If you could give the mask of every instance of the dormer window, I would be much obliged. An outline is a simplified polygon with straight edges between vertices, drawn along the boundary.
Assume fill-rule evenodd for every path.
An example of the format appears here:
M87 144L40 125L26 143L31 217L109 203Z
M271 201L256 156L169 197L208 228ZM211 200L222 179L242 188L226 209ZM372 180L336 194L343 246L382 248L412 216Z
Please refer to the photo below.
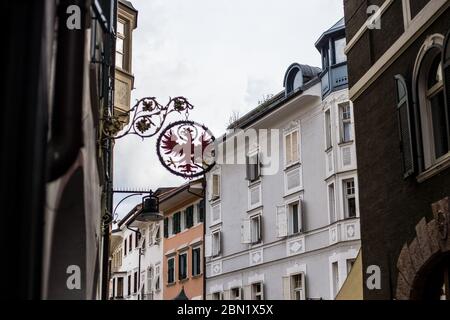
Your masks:
M286 95L288 95L292 93L302 89L305 83L306 83L315 77L321 72L320 68L313 67L306 65L302 65L297 63L293 63L288 69L285 75L284 84Z
M294 67L288 74L287 81L287 85L286 89L288 94L293 92L297 90L303 86L303 75L301 70L297 67Z

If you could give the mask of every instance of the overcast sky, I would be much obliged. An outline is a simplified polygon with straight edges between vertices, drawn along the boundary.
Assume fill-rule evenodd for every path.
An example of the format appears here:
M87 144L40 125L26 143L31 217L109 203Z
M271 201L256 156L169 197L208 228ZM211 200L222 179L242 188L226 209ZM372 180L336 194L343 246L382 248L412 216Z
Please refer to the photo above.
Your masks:
M191 119L204 124L210 128L216 137L223 134L233 110L243 115L255 107L264 95L275 94L283 90L283 77L290 64L296 62L320 67L320 54L313 45L322 33L343 17L343 0L130 0L139 12L138 26L133 35L133 72L135 76L135 89L132 94L132 106L139 97L155 96L161 104L165 104L169 97L184 96L196 107L191 113ZM153 188L181 185L185 180L173 176L160 165L156 155L156 137L144 140L133 136L120 139L115 146L114 188ZM122 216L140 201L140 197L133 197L118 208L117 212ZM165 125L180 119L174 114ZM115 202L119 201L125 195L116 195Z

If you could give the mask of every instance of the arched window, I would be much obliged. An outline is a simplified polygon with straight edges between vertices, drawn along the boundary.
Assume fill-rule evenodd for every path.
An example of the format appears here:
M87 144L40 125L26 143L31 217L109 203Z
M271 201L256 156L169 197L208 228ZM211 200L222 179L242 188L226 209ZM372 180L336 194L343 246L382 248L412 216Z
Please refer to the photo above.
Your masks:
M425 169L428 169L448 156L450 149L450 129L448 113L448 105L445 96L443 58L443 49L444 37L440 35L435 35L429 39L421 50L415 70L416 87L422 139L422 145Z
M296 67L289 71L289 72L287 80L287 92L288 94L295 91L303 86L303 74L300 68Z
M445 98L446 104L447 120L449 124L450 122L450 31L449 31L444 42L444 46L442 68L444 83Z
M414 160L412 142L410 117L411 113L409 99L408 89L405 78L400 75L395 76L397 92L397 114L399 130L401 152L402 154L402 163L404 176L405 178L411 175L414 171Z

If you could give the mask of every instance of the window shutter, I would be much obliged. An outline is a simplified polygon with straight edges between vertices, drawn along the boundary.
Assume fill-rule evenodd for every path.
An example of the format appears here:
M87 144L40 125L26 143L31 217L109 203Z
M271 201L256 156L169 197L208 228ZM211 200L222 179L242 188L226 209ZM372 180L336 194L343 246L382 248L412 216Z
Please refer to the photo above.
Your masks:
M220 176L217 174L213 174L212 177L212 199L217 198L220 196Z
M160 226L161 225L157 224L154 230L154 234L155 236L154 241L155 243L159 243L160 241Z
M299 230L300 232L304 232L305 231L304 228L305 227L304 220L303 203L303 201L301 200L299 200L298 207L299 213L298 211L299 219Z
M259 216L257 217L258 221L258 226L259 230L257 242L258 242L262 241L263 237L263 233L262 235L263 229L263 224L262 226L263 221L262 216Z
M263 283L261 283L261 300L265 300L265 284Z
M204 222L205 208L205 201L202 199L199 204L198 207L199 220L200 222Z
M246 179L250 181L252 181L251 173L251 169L250 158L249 156L246 156Z
M195 207L191 206L186 209L186 226L187 228L191 228L194 224L194 208Z
M283 296L284 300L291 300L291 280L290 276L283 276Z
M285 160L286 164L290 164L292 161L292 149L291 138L291 134L289 134L285 136Z
M395 78L396 82L397 98L397 114L399 130L400 144L400 150L402 155L402 159L403 173L405 178L413 174L414 170L414 161L411 130L410 110L408 88L405 80L403 76L397 75Z
M212 235L210 234L208 234L206 235L205 236L204 248L205 252L205 257L211 257L212 255Z
M220 230L218 233L219 242L218 240L219 246L218 250L217 255L221 255L222 253L222 233Z
M447 129L450 130L450 30L446 36L444 44L443 59L442 64L443 68L444 88L445 99L446 103L445 107L447 122ZM448 137L449 149L450 147L450 132L447 132Z
M278 238L282 238L287 236L288 232L288 222L287 218L286 207L284 206L278 206L276 209L276 216L277 230L277 234Z
M170 219L166 218L164 220L164 238L168 238L169 234L169 220Z
M301 298L302 300L306 300L306 277L305 273L302 272L301 274L302 286L302 291Z
M250 244L251 242L251 221L248 219L244 219L246 220L243 220L241 228L241 242L244 244Z
M298 131L294 131L292 134L292 153L291 158L293 162L298 161L299 159L299 146L298 135Z

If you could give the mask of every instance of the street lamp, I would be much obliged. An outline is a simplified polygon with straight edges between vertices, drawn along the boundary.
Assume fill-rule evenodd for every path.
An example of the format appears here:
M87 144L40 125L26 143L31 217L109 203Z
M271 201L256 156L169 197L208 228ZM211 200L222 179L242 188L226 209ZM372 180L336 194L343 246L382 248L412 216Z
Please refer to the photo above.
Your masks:
M150 195L143 197L142 202L142 208L140 213L136 216L136 220L142 222L159 221L163 220L163 215L159 210L159 198L152 193Z

